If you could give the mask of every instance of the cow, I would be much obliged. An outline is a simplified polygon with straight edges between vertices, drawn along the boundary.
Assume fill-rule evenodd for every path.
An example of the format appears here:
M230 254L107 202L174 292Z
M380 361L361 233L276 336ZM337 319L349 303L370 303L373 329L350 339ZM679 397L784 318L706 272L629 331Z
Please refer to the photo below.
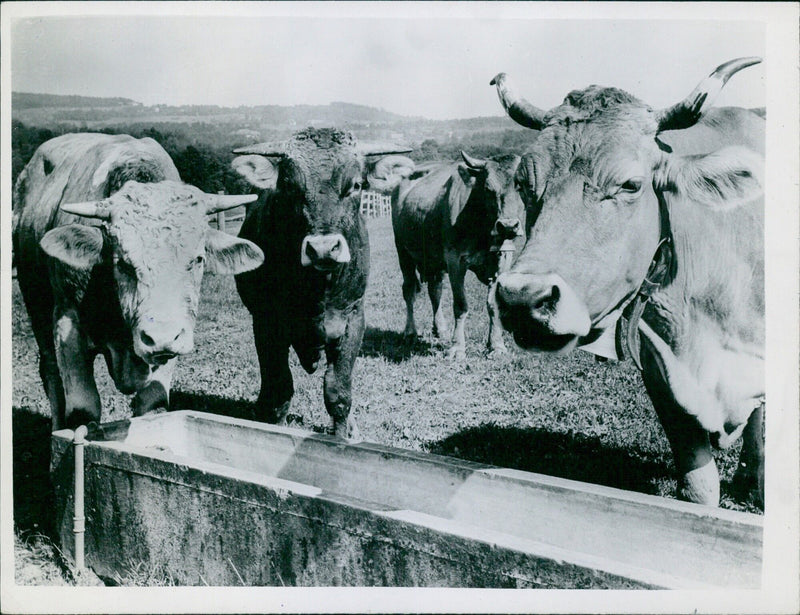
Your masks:
M333 423L333 434L352 441L360 438L356 421L350 414L353 367L361 346L365 326L364 298L369 268L369 248L367 230L360 212L360 194L368 181L388 190L413 168L413 162L403 156L375 166L370 174L365 172L365 157L404 153L411 150L393 145L358 143L352 133L333 128L309 128L298 132L284 142L258 144L233 150L242 156L233 161L234 168L263 194L249 209L239 235L261 246L266 258L262 267L235 277L240 297L252 315L255 342L261 373L261 387L256 406L256 419L272 423L285 423L294 391L287 351L292 346L304 370L313 374L325 353L324 402Z
M487 160L477 159L462 151L462 163L431 165L421 177L404 180L394 191L392 202L392 220L396 247L403 279L402 290L407 312L404 336L416 339L417 331L414 316L415 298L420 289L420 278L426 282L434 316L433 336L442 339L447 329L447 323L440 305L444 273L448 274L453 295L454 327L449 355L457 360L465 357L465 325L468 309L464 283L467 270L472 270L483 284L491 284L499 271L509 265L516 249L524 243L525 212L522 201L515 188L513 178L521 157L510 154ZM503 353L505 348L498 316L490 308L490 325L487 347L490 352Z
M94 357L102 353L115 386L124 394L134 394L131 407L135 416L168 406L170 385L176 357L191 351L203 271L232 274L255 268L263 262L262 251L252 243L209 228L206 215L254 200L258 195L232 196L210 195L182 182L170 156L153 139L118 135L78 133L53 138L39 147L19 176L14 189L13 245L17 261L18 281L40 353L40 373L51 409L53 430L101 421L101 405L93 372Z
M628 346L670 443L678 474L678 497L697 503L719 505L719 478L711 447L726 448L744 432L744 442L733 486L742 493L763 503L764 295L763 119L742 108L709 109L715 96L734 73L759 62L760 58L742 58L722 64L684 100L664 110L654 110L620 89L595 86L569 93L562 104L546 113L515 94L505 73L491 80L508 115L523 126L540 130L532 149L524 155L516 177L531 214L536 216L523 251L509 271L499 276L490 296L504 325L521 347L564 353L616 326L621 347Z

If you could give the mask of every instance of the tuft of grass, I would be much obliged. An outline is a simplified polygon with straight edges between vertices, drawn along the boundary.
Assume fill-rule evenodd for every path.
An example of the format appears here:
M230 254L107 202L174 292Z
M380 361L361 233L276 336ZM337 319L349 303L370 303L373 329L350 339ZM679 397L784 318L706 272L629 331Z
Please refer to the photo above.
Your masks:
M169 572L160 564L141 561L129 561L122 573L115 574L112 580L114 585L120 586L145 587L176 586L178 584Z
M55 586L68 586L75 585L73 578L67 571L61 552L48 536L37 533L24 534L15 531L14 540L14 555L15 581L16 585Z

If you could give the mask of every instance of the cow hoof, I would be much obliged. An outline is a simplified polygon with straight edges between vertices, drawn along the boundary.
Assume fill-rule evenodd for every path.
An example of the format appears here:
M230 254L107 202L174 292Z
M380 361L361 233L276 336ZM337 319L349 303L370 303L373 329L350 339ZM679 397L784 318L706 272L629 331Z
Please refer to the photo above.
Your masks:
M282 405L264 410L263 406L259 405L254 413L256 421L265 422L271 424L282 425L286 425L287 420L287 416L289 412L291 402L287 401Z
M168 407L168 395L163 385L157 381L151 381L135 394L131 403L133 417L138 417L159 410L166 410Z
M690 471L683 476L679 482L679 496L682 500L715 507L719 506L720 487L718 471L713 459L705 465Z
M733 478L732 489L734 497L744 502L749 502L763 510L764 508L764 478L763 473L749 468L745 465L740 463Z
M415 331L405 331L403 334L403 342L406 344L415 344L419 339L419 334Z
M458 346L452 346L448 351L448 358L455 361L462 361L466 359L465 348Z
M81 408L79 409L74 409L66 418L65 425L67 429L75 430L78 427L82 425L88 425L99 422L99 417L95 417L87 410Z
M335 436L352 443L360 442L362 440L360 432L354 417L348 417L344 420L334 420L334 434Z
M492 359L502 357L508 355L509 353L505 345L501 345L503 346L491 347L486 351L486 357Z

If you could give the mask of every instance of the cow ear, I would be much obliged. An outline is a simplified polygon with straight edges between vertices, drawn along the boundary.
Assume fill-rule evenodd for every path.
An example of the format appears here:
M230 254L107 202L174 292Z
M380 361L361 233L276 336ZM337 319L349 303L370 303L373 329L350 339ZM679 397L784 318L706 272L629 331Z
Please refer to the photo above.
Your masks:
M655 177L656 188L679 193L683 198L716 210L732 209L763 195L764 185L764 158L759 154L745 147L735 146L722 149L710 154L682 157L669 155L656 172Z
M391 192L404 178L408 178L413 172L415 168L415 162L408 157L396 155L386 156L375 163L367 174L366 178L370 186L371 190L383 193Z
M92 226L77 224L70 224L54 228L47 232L40 242L40 246L46 254L74 268L85 270L89 270L102 261L103 235L101 229Z
M211 273L222 274L238 274L258 268L264 261L264 256L262 250L252 242L233 236L221 231L209 229L206 240L206 270Z
M448 181L447 191L448 203L448 207L450 214L450 222L452 226L456 225L460 216L469 200L469 195L475 183L475 179L467 170L466 165L458 164L458 173L453 173Z
M259 155L243 155L235 158L231 163L234 170L246 179L253 186L263 189L274 189L277 183L278 173L277 168L270 160L263 156Z
M476 169L462 163L458 163L458 172L465 184L469 184L471 180L477 177L481 173L482 169Z

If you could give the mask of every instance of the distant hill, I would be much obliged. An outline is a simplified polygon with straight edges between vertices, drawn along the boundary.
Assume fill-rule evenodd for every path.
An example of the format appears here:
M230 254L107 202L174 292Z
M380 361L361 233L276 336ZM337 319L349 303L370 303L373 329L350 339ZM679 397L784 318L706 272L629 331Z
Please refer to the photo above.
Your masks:
M357 126L370 129L406 129L410 126L435 126L458 132L480 130L493 130L509 128L513 123L503 116L499 107L497 116L440 121L400 115L380 108L339 101L324 105L267 105L224 107L213 105L146 105L127 98L105 98L12 92L12 118L31 126L51 126L61 124L96 129L124 123L228 123L236 125L237 129L290 131L309 125Z
M16 92L12 92L12 109L20 110L47 107L56 108L73 108L78 107L101 108L106 107L134 106L142 104L129 99L119 97L105 98L70 95L58 95Z
M202 121L210 119L253 120L273 125L292 124L390 123L409 120L416 121L423 118L408 118L382 109L345 102L335 102L325 105L294 105L290 106L268 105L225 107L214 105L148 105L126 98L105 98L12 92L12 117L31 124L49 122L96 122L136 120L149 121Z

